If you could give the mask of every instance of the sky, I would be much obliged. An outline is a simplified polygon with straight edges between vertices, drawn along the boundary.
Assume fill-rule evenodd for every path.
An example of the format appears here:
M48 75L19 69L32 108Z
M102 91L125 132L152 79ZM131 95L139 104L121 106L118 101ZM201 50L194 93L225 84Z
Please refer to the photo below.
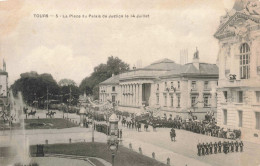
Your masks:
M51 73L57 82L61 79L65 78L72 79L79 85L82 80L93 72L94 67L102 63L106 63L108 56L117 56L132 67L141 61L143 67L155 61L165 58L171 59L177 63L180 63L180 50L187 49L190 63L197 46L200 53L200 62L216 63L218 51L218 41L213 36L219 25L220 16L225 15L227 9L231 9L235 0L124 0L115 0L111 1L95 0L46 0L42 1L38 0L5 0L7 1L0 1L0 63L2 67L2 59L5 59L9 76L9 85L19 78L21 73L32 71L37 71L39 74L44 73ZM103 15L128 15L128 18L102 18ZM35 16L38 14L48 14L48 18L40 18ZM137 18L137 15L149 15L149 17L141 18ZM81 18L69 17L69 15L80 15ZM93 15L101 15L101 18L93 18ZM135 18L130 16L135 14ZM92 15L91 19L87 16ZM82 18L83 15L88 18Z

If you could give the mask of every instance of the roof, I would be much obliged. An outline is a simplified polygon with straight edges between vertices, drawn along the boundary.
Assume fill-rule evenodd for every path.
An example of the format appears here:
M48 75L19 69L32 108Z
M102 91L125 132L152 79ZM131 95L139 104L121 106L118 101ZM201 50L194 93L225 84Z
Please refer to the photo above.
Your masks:
M173 61L169 59L166 58L155 62L148 66L144 67L144 69L162 70L167 70L167 71L171 70L175 70L181 68L182 65L178 64L177 64Z
M236 0L234 4L233 9L237 10L235 11L240 11L244 9L245 8L247 3L248 3L248 0Z
M119 75L115 75L111 77L104 81L99 84L102 85L109 85L112 84L110 85L114 84L112 85L117 84L119 84Z
M165 75L161 77L167 76L180 75L217 75L219 74L219 70L217 65L215 64L203 63L199 63L199 69L196 68L193 63L188 63L183 66L178 70L173 70L165 73Z

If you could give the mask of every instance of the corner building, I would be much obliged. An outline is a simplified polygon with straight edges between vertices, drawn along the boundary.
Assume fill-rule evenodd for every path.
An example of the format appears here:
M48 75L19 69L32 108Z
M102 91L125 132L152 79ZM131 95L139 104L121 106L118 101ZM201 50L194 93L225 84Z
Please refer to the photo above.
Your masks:
M217 107L217 124L226 128L240 128L242 131L242 138L255 142L260 142L260 9L260 1L250 0L241 1L239 0L235 2L234 6L225 16L221 17L220 24L218 29L214 36L219 40L219 52L218 56L219 76L219 83L217 91L218 100Z

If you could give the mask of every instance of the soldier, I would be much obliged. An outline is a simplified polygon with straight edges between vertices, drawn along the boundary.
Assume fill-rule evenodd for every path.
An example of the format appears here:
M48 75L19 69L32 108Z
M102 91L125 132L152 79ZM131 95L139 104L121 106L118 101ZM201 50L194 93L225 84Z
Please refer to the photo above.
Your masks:
M198 156L201 156L201 144L199 142L197 146L198 152Z
M226 146L226 142L224 140L223 145L223 151L226 155L227 151Z
M202 155L205 155L205 146L204 142L201 146L202 151Z
M228 154L230 150L228 149L230 149L230 145L229 140L226 144L226 150Z
M240 148L240 152L243 152L243 145L244 147L242 140L239 144Z
M205 150L206 150L205 154L208 155L209 153L209 144L207 142L205 145Z
M231 148L231 152L234 152L234 144L232 140L230 144Z
M238 149L239 145L237 141L235 142L236 152L238 152Z
M216 141L214 144L214 153L217 154L217 149L218 145Z
M212 154L213 152L213 146L212 142L210 142L209 147L210 151L209 149L210 152L208 153Z
M218 148L218 153L221 153L221 150L222 144L220 140L218 143L219 150Z

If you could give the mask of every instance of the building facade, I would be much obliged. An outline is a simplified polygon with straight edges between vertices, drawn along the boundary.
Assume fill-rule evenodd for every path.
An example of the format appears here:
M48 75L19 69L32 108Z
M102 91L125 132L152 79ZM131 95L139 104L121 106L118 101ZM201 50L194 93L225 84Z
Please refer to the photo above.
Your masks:
M260 132L260 47L260 1L249 0L247 1L236 1L234 7L225 16L221 17L220 25L214 36L219 40L219 52L218 56L219 72L219 83L217 91L218 100L217 121L218 125L228 128L240 128L242 131L242 136L248 140L257 141L259 142Z
M8 73L6 71L6 65L4 60L3 63L3 69L0 69L0 111L1 109L2 111L4 104L8 104L5 102L7 102L8 94Z
M165 113L169 118L170 115L178 115L189 118L188 112L192 111L196 114L204 116L206 112L211 111L215 112L217 107L216 96L216 89L218 78L218 68L215 64L199 63L199 52L197 51L194 55L193 62L183 65L178 64L168 59L164 59L153 63L146 67L132 70L128 72L115 76L113 76L100 84L99 97L101 102L105 102L107 99L117 103L119 110L135 113L144 111L148 109L158 110L155 113L159 116L163 116Z

